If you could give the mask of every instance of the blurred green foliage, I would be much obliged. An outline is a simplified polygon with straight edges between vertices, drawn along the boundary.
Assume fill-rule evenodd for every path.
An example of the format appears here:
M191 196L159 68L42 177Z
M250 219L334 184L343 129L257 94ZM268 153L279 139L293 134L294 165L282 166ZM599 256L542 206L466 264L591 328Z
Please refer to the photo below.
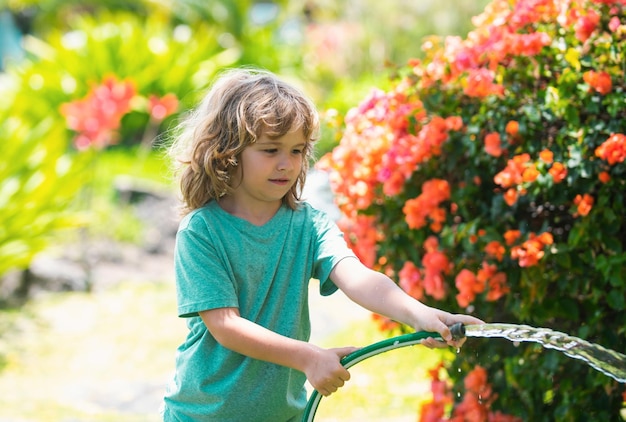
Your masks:
M441 3L427 2L418 7L403 0L394 7L382 7L374 0L361 2L293 1L218 0L209 2L193 0L162 1L144 0L133 2L114 0L5 0L0 3L0 10L9 10L23 33L24 60L7 63L0 90L7 102L4 137L12 137L8 144L30 144L33 151L22 150L6 168L0 190L7 199L14 186L35 183L27 173L18 170L20 158L25 166L37 163L30 172L52 171L50 165L41 163L30 156L40 149L48 152L48 161L68 163L57 167L57 177L65 176L71 183L54 183L51 176L46 177L60 202L66 204L55 224L46 226L51 230L85 223L85 211L100 201L89 194L90 200L68 201L81 191L94 190L96 195L111 196L93 185L99 183L85 167L98 169L97 175L107 166L102 153L78 153L72 146L73 132L68 129L60 110L61 105L84 98L107 77L132 82L138 94L130 112L123 115L116 142L132 157L139 159L135 146L157 136L164 136L177 119L177 113L153 126L146 103L150 95L174 94L180 102L178 112L182 113L195 104L216 73L228 66L259 66L278 73L298 84L313 97L323 112L325 123L318 148L319 156L336 145L344 113L373 86L385 86L390 68L384 63L392 61L404 61L417 50L410 45L428 32L455 31L462 34L469 26L465 14L473 14L464 6L450 10L447 20L425 18L442 9ZM0 275L12 266L25 267L35 252L45 247L44 238L31 230L28 241L20 239L26 236L17 226L10 228L12 246L1 249L0 260L4 263ZM38 200L27 205L34 215L55 212L49 200ZM21 196L11 196L14 209L24 209L27 199ZM22 224L8 218L9 208L0 210L4 226ZM80 220L69 218L72 212L81 214ZM473 6L476 13L482 7L480 2ZM23 247L31 242L36 248ZM92 219L89 225L100 224Z
M3 102L0 112L0 207L0 276L12 268L22 268L28 265L33 256L45 248L52 235L58 230L77 226L81 224L81 217L72 211L72 206L84 181L77 177L84 168L84 162L68 151L64 125L62 121L51 116L41 116L41 120L33 121L26 118L32 108L42 105L39 98L23 98L12 102ZM11 94L6 88L3 92L5 100Z

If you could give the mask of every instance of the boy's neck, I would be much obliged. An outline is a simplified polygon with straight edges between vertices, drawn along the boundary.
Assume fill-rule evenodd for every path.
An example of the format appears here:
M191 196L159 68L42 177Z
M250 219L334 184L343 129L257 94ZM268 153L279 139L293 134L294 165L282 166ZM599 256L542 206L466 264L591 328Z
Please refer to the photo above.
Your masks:
M252 224L258 226L262 226L272 219L281 207L282 203L280 201L263 204L260 206L256 204L252 206L234 200L233 196L224 196L218 200L219 206L225 211L230 214L247 221Z

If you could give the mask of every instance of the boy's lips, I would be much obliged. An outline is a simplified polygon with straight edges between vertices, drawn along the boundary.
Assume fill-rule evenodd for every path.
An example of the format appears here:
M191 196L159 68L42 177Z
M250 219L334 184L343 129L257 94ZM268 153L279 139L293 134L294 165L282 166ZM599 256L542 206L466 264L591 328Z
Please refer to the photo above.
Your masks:
M280 178L278 179L270 179L270 182L281 185L285 185L289 183L290 181L290 179L286 178Z

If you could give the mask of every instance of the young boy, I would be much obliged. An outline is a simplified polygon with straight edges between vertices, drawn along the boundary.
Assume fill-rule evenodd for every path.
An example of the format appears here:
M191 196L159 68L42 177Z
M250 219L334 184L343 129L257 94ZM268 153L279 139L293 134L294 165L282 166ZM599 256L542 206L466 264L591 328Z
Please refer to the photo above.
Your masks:
M482 322L470 316L452 314L426 306L407 295L388 277L364 266L347 246L339 229L325 214L299 200L319 126L316 107L298 90L265 71L234 70L224 74L213 86L201 104L183 125L183 130L172 146L172 153L182 165L180 175L184 215L177 237L175 264L179 316L187 318L189 334L177 352L175 377L166 394L163 413L165 421L299 421L306 403L305 380L323 395L330 395L350 379L350 373L339 363L342 357L356 350L353 346L327 350L309 343L310 327L308 301L308 284L311 277L320 280L321 294L329 295L339 288L353 301L370 310L410 325L415 329L440 333L445 342L430 338L422 342L429 347L461 346L463 341L453 341L448 327L454 323L477 324Z

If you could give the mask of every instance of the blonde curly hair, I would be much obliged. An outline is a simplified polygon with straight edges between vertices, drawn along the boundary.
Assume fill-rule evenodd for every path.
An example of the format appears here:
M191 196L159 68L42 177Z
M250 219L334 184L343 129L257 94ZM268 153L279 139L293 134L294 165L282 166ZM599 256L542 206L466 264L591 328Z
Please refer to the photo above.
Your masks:
M169 151L174 160L182 196L181 214L183 215L233 191L230 180L240 154L248 146L254 143L263 134L273 138L280 137L293 130L301 129L307 141L303 154L303 166L295 184L282 199L284 204L295 210L300 199L313 151L313 145L319 134L319 117L315 106L301 91L267 71L256 69L231 69L221 74L196 109L191 111L181 123Z

